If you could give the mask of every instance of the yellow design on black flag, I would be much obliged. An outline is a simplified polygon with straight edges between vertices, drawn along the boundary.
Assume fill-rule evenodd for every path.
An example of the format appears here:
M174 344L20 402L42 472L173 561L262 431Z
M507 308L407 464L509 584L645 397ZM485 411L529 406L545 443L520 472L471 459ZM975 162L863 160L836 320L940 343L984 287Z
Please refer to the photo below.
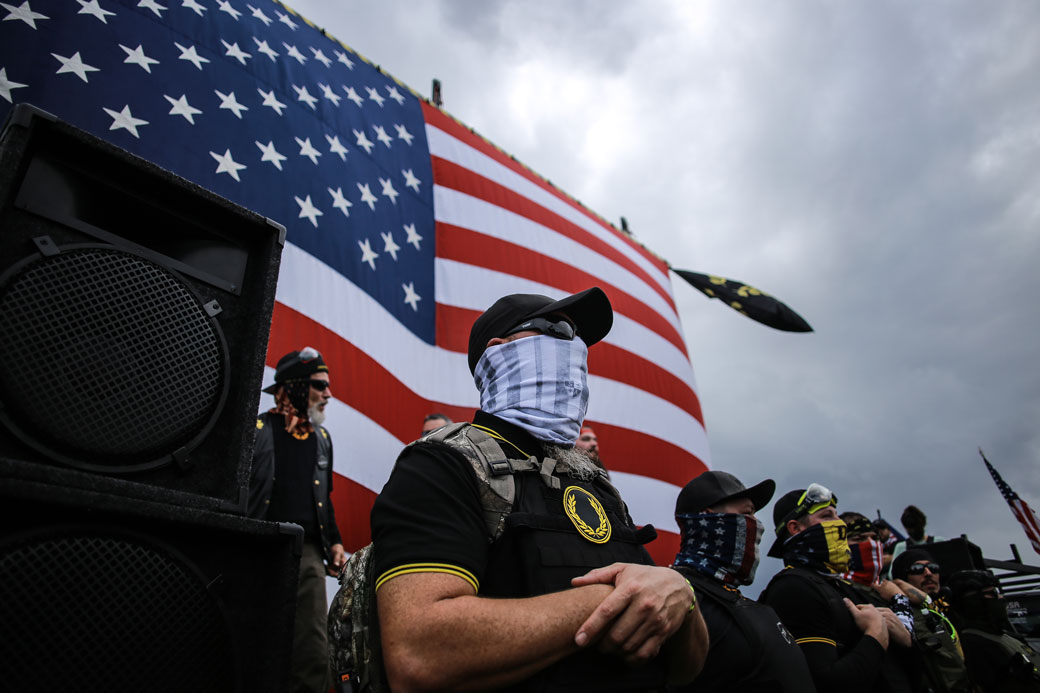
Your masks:
M712 275L708 275L672 268L675 272L693 286L710 298L717 298L735 310L754 320L779 330L797 332L813 332L812 328L801 316L779 300L753 287L738 281Z

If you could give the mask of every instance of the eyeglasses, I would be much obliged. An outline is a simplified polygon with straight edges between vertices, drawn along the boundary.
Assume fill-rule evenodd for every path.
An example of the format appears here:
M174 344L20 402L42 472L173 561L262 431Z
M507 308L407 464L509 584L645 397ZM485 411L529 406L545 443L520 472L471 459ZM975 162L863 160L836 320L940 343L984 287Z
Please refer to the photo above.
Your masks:
M320 392L324 392L330 386L330 382L326 380L316 379L310 379L309 383L311 387Z
M573 324L566 320L552 321L542 317L538 317L527 321L517 326L504 335L507 337L522 331L536 331L553 337L559 339L567 341L573 340L576 334L576 330Z
M926 568L933 574L937 574L940 572L940 568L939 564L932 562L927 563L915 563L909 566L907 570L909 575L922 575Z

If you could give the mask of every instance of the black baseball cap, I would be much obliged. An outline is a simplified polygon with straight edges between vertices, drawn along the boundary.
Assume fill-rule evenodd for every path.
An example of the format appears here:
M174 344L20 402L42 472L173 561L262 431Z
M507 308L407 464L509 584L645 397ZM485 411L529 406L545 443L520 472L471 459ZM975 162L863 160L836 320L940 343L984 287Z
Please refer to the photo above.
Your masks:
M800 497L805 493L805 489L797 489L788 492L779 498L774 505L773 516L776 538L766 555L777 558L782 558L782 545L789 536L786 526L786 518L797 509Z
M486 349L487 342L493 338L505 336L510 330L527 320L558 312L563 313L576 325L578 335L590 347L606 336L612 326L613 316L612 308L606 294L597 286L558 300L535 294L512 294L500 298L475 321L471 329L468 346L468 360L469 368L472 374L480 358Z
M756 511L767 505L775 491L775 482L771 479L767 479L748 489L735 475L720 471L706 471L689 481L678 495L675 508L676 515L683 513L700 513L706 508L731 499L745 497L751 500Z
M317 372L327 372L328 368L319 352L312 347L304 347L303 349L289 352L279 359L276 367L274 384L263 389L263 393L275 394L279 386L287 382L295 380L301 380Z

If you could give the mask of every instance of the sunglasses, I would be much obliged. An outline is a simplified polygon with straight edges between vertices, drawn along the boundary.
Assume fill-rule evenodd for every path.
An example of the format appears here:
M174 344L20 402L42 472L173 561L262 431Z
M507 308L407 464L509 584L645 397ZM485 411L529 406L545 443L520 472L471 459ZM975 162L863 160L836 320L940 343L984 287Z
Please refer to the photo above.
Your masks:
M576 330L573 324L565 320L553 321L540 317L526 321L509 331L505 336L507 337L522 331L534 331L551 336L555 338L567 341L573 340L576 335Z
M330 386L330 382L325 380L317 379L310 379L309 383L311 387L320 392L324 392Z
M939 564L932 562L927 563L916 563L909 566L907 570L908 574L913 575L922 575L926 568L933 574L937 574L940 572L940 568Z

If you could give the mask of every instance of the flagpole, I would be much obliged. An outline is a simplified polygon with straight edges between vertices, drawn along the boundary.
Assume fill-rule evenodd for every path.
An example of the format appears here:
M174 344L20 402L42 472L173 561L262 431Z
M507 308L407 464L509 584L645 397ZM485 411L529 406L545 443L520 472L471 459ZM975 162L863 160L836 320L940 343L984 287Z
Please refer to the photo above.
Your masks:
M986 457L980 446L978 450L987 469L1008 505L1012 513L1023 529L1035 551L1040 555L1040 520L1032 509L1003 479Z

